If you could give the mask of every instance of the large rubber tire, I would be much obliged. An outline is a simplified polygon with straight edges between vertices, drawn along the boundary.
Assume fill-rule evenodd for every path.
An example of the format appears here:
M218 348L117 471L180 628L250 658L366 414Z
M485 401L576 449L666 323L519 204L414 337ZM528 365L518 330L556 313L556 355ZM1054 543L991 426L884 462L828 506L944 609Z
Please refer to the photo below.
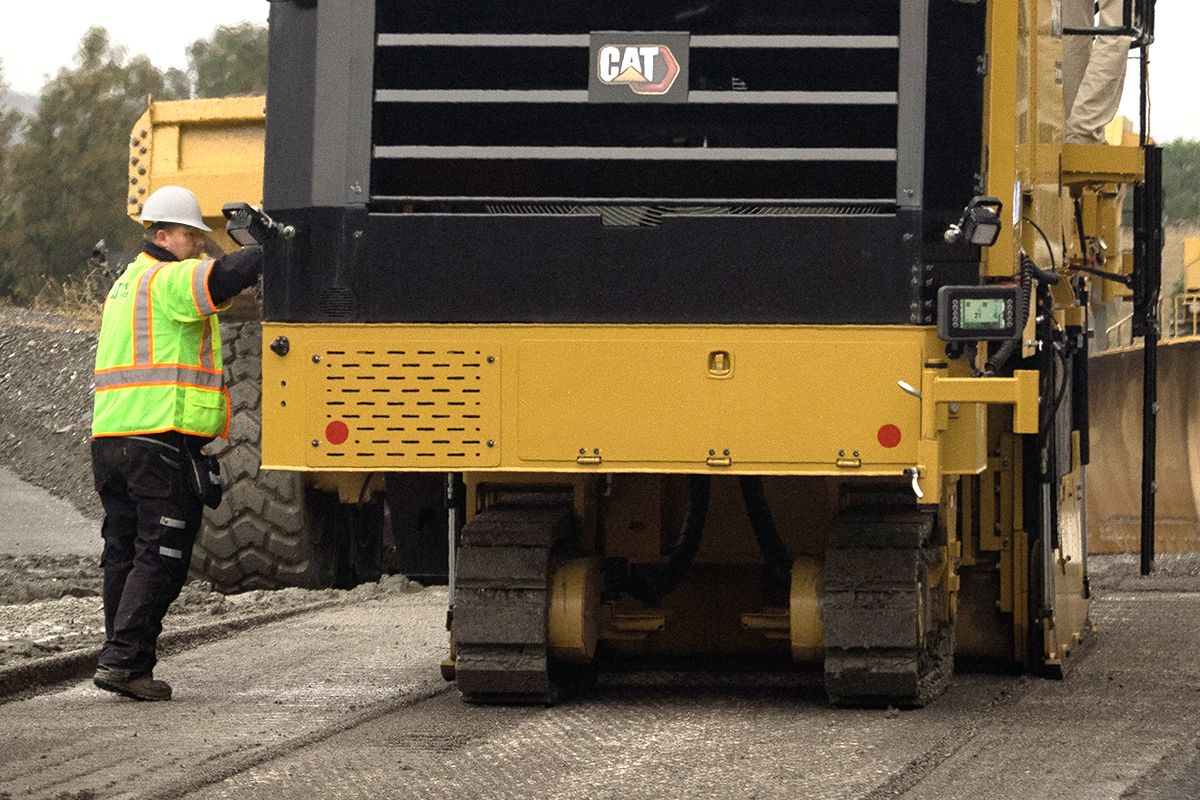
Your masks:
M292 586L319 588L346 582L338 580L338 550L335 536L327 535L328 508L337 499L305 488L300 473L261 470L261 325L256 321L222 322L223 354L232 415L228 440L218 439L208 448L220 458L225 490L220 508L206 509L205 520L193 553L192 568L193 575L212 582L215 589L225 593Z

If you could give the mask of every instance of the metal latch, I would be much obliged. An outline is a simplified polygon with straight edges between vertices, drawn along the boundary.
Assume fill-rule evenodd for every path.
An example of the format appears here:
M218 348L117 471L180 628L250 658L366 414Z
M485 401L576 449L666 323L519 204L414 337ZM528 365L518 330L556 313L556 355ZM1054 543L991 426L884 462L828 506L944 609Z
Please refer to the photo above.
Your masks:
M838 456L835 463L838 468L858 468L862 466L862 461L859 450L854 450L849 457L844 449L838 451Z
M729 449L723 449L719 456L715 449L709 449L706 464L713 467L726 467L731 466L732 462L731 453Z

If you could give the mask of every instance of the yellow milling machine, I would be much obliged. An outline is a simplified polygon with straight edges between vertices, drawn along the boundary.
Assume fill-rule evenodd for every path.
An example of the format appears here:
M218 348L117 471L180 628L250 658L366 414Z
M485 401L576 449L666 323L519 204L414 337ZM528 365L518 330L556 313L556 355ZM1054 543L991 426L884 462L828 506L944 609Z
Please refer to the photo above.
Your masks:
M1063 144L1063 39L1089 32L1063 31L1056 1L822 0L784 11L760 1L683 14L695 4L525 3L516 10L471 3L275 2L271 7L271 91L263 98L153 103L132 137L130 215L153 187L177 182L195 189L215 222L226 199L257 200L296 237L268 241L261 334L261 453L262 479L299 481L278 496L309 498L323 488L354 511L419 478L446 492L451 649L443 668L469 702L550 702L606 662L747 666L823 665L829 699L839 704L922 706L944 690L957 658L1061 676L1089 634L1085 492L1088 455L1088 293L1108 284L1132 286L1143 331L1154 327L1159 151L1118 130L1107 144ZM1138 258L1113 252L1126 188L1138 191ZM1144 48L1152 39L1153 3L1131 0L1125 35ZM205 562L223 570L239 558L230 543Z

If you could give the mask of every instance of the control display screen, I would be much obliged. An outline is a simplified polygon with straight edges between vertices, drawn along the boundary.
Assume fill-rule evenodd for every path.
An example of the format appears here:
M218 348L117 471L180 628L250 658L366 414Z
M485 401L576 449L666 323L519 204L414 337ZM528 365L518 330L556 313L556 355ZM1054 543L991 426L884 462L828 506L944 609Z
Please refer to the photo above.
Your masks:
M959 325L964 329L998 328L1005 326L1005 300L1000 298L963 298L959 300L960 306Z
M1021 290L1017 284L991 285L943 286L938 289L938 335L944 342L1002 341L1017 338L1025 322Z

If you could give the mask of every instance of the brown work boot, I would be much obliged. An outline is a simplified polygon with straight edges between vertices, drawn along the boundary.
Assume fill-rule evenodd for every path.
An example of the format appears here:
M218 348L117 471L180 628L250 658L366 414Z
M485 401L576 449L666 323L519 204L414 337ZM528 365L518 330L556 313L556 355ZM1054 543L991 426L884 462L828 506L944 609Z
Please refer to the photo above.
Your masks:
M166 701L171 699L172 693L171 686L164 681L153 679L151 672L132 678L120 671L99 667L94 675L93 682L99 688L137 700L156 701Z

